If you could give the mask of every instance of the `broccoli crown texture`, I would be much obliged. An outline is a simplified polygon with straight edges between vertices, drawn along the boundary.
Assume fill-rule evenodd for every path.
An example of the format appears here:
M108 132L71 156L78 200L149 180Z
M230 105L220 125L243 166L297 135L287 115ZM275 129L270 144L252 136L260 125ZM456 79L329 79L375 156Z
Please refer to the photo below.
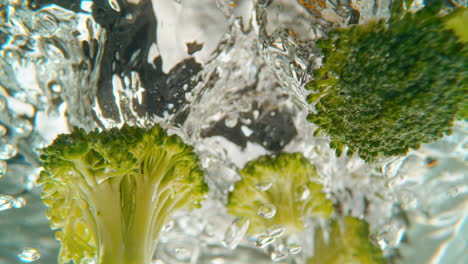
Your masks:
M445 134L450 134L453 123L457 117L466 119L467 113L468 49L466 45L468 20L466 9L458 9L447 15L441 15L441 6L428 6L414 13L405 12L394 6L392 18L344 28L338 28L331 31L327 38L318 40L317 45L323 54L323 66L314 72L314 80L305 85L311 92L306 101L315 105L315 112L309 114L308 120L319 126L316 135L326 132L332 139L330 145L339 157L347 145L347 155L357 152L360 157L368 161L380 156L405 155L409 148L417 149L423 143L431 142L440 138Z
M372 244L369 238L368 224L364 221L349 216L341 219L331 221L329 229L324 232L329 232L328 241L324 240L323 229L316 230L314 238L314 253L313 257L308 259L308 264L366 264L382 264L387 263L382 254L381 249Z
M227 206L229 213L235 216L247 218L250 222L248 233L252 235L265 233L269 229L276 227L285 228L284 235L302 231L304 227L304 220L308 217L321 217L328 218L333 210L332 204L321 191L322 187L318 182L318 177L315 167L304 157L299 153L282 153L274 156L263 156L246 164L240 172L242 179L235 184L234 190L230 193Z
M43 185L42 199L49 208L48 215L52 229L60 229L56 235L61 244L58 263L67 263L71 260L77 264L96 259L98 264L149 264L156 249L160 230L174 211L186 206L198 207L207 192L207 186L203 180L203 174L199 167L199 162L191 147L186 145L176 135L168 136L164 130L158 126L148 129L126 126L120 129L116 128L101 132L96 131L88 133L81 129L74 129L72 133L59 135L51 145L43 150L43 169L37 182Z

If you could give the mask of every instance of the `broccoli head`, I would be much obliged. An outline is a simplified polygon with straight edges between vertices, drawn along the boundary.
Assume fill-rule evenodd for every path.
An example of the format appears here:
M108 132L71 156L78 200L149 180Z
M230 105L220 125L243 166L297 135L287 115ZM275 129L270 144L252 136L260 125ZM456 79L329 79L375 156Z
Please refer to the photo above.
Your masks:
M244 217L250 221L248 233L253 235L264 233L269 229L276 227L285 228L284 235L299 232L304 229L304 220L308 217L321 217L328 218L333 210L332 204L321 191L322 187L318 182L318 177L315 167L304 157L299 153L282 153L274 156L263 156L246 164L240 172L242 179L235 184L234 190L230 193L227 206L229 213L237 217Z
M312 92L306 100L315 106L315 111L309 114L308 120L318 126L316 135L326 132L331 138L331 146L339 157L347 145L347 155L356 153L367 162L381 156L405 155L409 148L417 149L423 143L432 142L451 132L452 125L457 116L466 119L468 67L467 29L467 9L458 9L447 15L441 15L441 6L428 6L414 13L404 12L400 9L393 7L393 16L386 21L382 20L370 22L366 24L334 29L329 33L328 38L318 40L317 45L323 54L323 66L314 72L314 80L305 86Z
M308 264L341 264L345 263L350 264L383 264L387 262L383 256L382 251L376 246L372 244L369 238L368 224L364 221L349 216L342 219L334 220L330 222L328 241L324 241L323 230L316 230L314 238L314 256L308 259Z
M160 231L173 212L183 207L199 207L207 191L207 186L203 180L203 174L199 167L199 162L191 147L186 145L176 135L168 136L164 130L158 126L148 129L126 126L120 129L116 128L101 132L96 131L88 133L81 129L76 129L70 134L59 135L51 145L43 150L43 169L37 182L43 185L42 199L49 208L47 213L52 229L59 229L56 234L57 239L61 241L58 263L67 263L71 260L76 264L94 260L101 264L145 264L150 263L156 248Z

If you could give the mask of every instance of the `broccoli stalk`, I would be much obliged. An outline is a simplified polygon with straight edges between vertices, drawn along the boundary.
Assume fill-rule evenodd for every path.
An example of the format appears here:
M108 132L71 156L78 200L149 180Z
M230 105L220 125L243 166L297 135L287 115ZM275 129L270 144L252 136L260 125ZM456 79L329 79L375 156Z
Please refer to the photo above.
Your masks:
M273 227L285 227L284 235L301 232L304 228L306 218L313 217L319 217L328 218L333 210L332 204L321 191L321 186L318 182L318 176L314 166L304 157L299 153L282 153L275 156L263 156L246 164L240 172L242 179L236 183L234 189L229 195L227 208L229 213L237 217L246 217L250 222L248 233L252 235L265 233L269 229Z
M314 238L314 253L313 257L309 258L307 262L309 264L339 264L348 263L371 264L382 264L387 263L379 247L373 245L369 239L369 235L368 224L364 221L348 216L341 219L335 219L330 223L328 241L324 240L323 230L321 229L316 230Z
M61 135L48 147L44 149L42 157L44 169L41 173L37 183L44 185L42 196L44 203L49 207L48 214L52 229L58 229L57 238L62 242L59 257L59 263L65 263L72 260L77 264L89 260L96 260L100 264L143 264L150 263L157 246L160 231L173 212L188 205L198 208L208 189L203 180L203 173L199 168L197 156L192 152L192 148L186 145L177 136L169 136L158 126L148 129L125 126L120 129L114 128L107 131L86 133L81 129L75 129L70 135Z
M314 72L314 80L307 84L306 88L312 91L307 100L316 109L308 115L308 120L318 126L316 135L324 133L331 137L331 146L339 157L347 145L347 155L356 153L367 162L380 157L406 154L409 148L418 149L421 144L434 141L451 132L451 128L456 118L466 118L467 99L466 90L468 79L468 50L466 45L467 35L467 10L460 8L447 15L442 15L443 11L437 4L430 5L414 13L405 12L401 1L396 1L392 9L392 15L389 20L372 21L366 24L334 29L329 33L328 38L317 40L317 46L323 54L323 66Z

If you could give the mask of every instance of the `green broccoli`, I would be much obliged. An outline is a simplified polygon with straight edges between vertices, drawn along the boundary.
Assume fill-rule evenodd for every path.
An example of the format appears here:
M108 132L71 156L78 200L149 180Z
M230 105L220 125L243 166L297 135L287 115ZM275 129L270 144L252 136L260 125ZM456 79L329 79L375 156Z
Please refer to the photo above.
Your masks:
M283 235L300 232L304 229L304 220L308 217L319 217L328 218L333 210L332 204L321 191L322 187L318 182L318 177L315 167L304 157L299 153L282 153L275 156L263 156L246 164L240 172L242 179L236 183L233 191L229 194L227 206L229 213L237 217L244 217L250 221L248 233L253 235L265 233L269 229L276 227L285 228Z
M349 216L339 220L334 219L330 224L329 235L329 240L325 242L322 229L316 230L314 238L314 256L308 259L308 264L344 264L382 264L387 263L380 249L369 241L369 237L368 224L364 221Z
M382 20L370 22L366 24L332 30L326 39L317 40L317 46L323 54L323 66L315 71L313 80L305 86L313 92L307 98L308 103L315 105L315 112L309 114L308 120L318 126L315 136L325 132L332 138L330 145L339 157L346 146L348 156L358 152L359 156L367 161L380 157L406 154L409 148L418 149L422 143L428 143L436 140L449 133L456 117L467 119L467 111L468 49L466 43L468 31L467 9L461 8L447 15L441 15L441 6L428 6L414 13L407 13L397 6L392 9L392 17L387 21Z
M157 246L160 230L174 211L188 205L199 207L207 192L207 186L203 180L203 174L199 167L199 162L191 147L186 145L176 136L168 136L164 130L158 126L148 129L126 126L119 129L115 128L101 132L96 131L88 133L81 129L76 129L70 134L59 135L51 145L43 150L42 160L44 169L41 173L38 183L43 185L42 199L49 208L48 215L52 229L61 229L55 234L62 243L58 263L66 263L72 259L76 264L95 259L100 264L145 264L150 263Z

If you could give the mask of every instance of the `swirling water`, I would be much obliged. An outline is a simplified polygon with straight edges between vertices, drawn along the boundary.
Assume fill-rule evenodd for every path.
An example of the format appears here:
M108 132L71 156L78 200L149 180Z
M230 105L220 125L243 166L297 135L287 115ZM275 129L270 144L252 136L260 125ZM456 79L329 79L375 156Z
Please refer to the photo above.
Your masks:
M48 226L44 208L39 198L40 190L34 184L40 169L39 149L50 143L57 134L65 132L72 126L104 129L126 123L145 126L158 122L193 145L200 156L211 192L201 211L178 212L163 230L155 263L248 263L253 259L260 263L282 262L303 264L312 251L313 225L302 234L284 240L270 234L253 240L244 235L249 221L230 216L225 209L227 194L239 177L237 170L247 162L261 155L280 151L301 152L316 166L326 193L345 213L365 219L370 223L372 236L381 248L398 263L468 263L466 249L468 200L467 155L467 123L457 121L453 134L407 155L370 165L355 157L335 157L327 137L313 137L315 126L305 121L309 106L304 101L306 91L303 87L321 61L320 55L313 44L316 39L326 34L331 28L387 16L390 0L372 1L243 0L193 1L176 0L144 1L38 1L0 0L0 72L0 263L53 263L59 246ZM425 1L415 1L413 9ZM256 188L269 188L267 183Z

